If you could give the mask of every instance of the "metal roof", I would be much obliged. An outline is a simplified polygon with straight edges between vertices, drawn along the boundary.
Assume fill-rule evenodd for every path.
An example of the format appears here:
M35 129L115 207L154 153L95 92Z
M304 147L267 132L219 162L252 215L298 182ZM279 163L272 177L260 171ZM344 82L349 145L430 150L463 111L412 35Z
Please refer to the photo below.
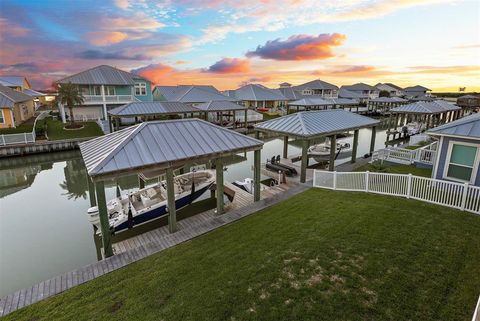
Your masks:
M407 102L408 100L398 97L377 97L379 98L372 99L369 101L375 102L388 103L403 102Z
M45 94L41 93L31 89L24 89L23 92L24 93L32 97L36 97L45 96Z
M236 100L220 93L215 87L208 85L181 85L177 86L156 86L154 90L159 92L167 101L176 101L186 103L199 103L212 101L216 100L231 101L236 101Z
M180 102L167 102L156 101L152 102L134 102L123 105L110 110L108 113L113 116L120 116L125 117L129 116L152 115L159 115L163 114L166 115L186 113L197 112L199 111L194 107L186 105Z
M391 113L399 113L422 114L436 114L462 109L457 106L442 100L437 100L429 102L425 101L421 101L409 104L404 105L390 109Z
M244 110L247 108L243 106L230 101L211 101L209 102L203 103L195 106L195 108L205 111L209 111L213 112L218 111L227 111Z
M0 76L0 83L1 85L10 87L11 86L19 87L23 87L23 82L27 79L23 76Z
M379 89L373 86L363 83L357 83L352 85L342 86L341 88L351 91L362 91L366 90L373 91L379 91Z
M480 96L473 95L469 94L465 95L458 97L458 99L480 99Z
M423 92L427 91L431 91L431 89L418 85L414 86L404 88L404 91L407 92L419 92L419 91Z
M270 89L264 86L256 84L250 84L239 88L233 91L234 98L245 101L282 101L289 100L277 89ZM229 94L232 94L231 90Z
M2 85L0 85L0 107L13 107L15 103L28 101L32 99L33 98L23 93Z
M278 89L287 100L298 100L307 96L302 95L298 90L294 90L294 88L292 87L282 87Z
M341 105L357 105L358 101L352 99L340 98L323 98L315 96L310 96L312 97L307 97L288 103L288 105L293 106L320 106Z
M191 162L215 158L224 155L259 149L264 145L263 141L220 127L200 119L185 119L179 120L146 122L103 136L78 144L89 175L93 177L104 177L124 173L158 169L171 167L188 161Z
M338 94L340 96L338 97L345 98L353 99L358 98L367 98L369 97L368 94L364 94L352 91L349 90L342 87L342 89L341 87Z
M255 129L263 131L273 132L301 137L310 138L343 132L364 127L371 127L376 125L380 122L374 119L353 113L340 109L331 109L327 110L317 111L300 112L277 118L255 125Z
M433 135L444 136L451 136L470 137L480 139L480 114L477 113L454 121L434 128L427 131L427 134Z
M135 79L145 79L139 76L113 67L108 65L101 65L96 67L95 67L57 81L58 84L66 83L90 85L135 85Z
M321 80L317 79L297 86L292 87L296 90L302 90L307 88L315 90L336 90L340 89L337 86Z

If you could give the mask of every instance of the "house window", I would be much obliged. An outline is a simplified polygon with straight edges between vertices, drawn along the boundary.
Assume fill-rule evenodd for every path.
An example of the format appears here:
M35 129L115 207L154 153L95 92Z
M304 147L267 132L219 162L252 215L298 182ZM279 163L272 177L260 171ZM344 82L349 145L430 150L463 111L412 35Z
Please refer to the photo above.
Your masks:
M146 94L146 84L144 83L136 83L135 86L135 95L138 96L145 96Z
M92 89L92 94L96 96L101 96L101 86L93 86Z
M0 123L4 124L5 122L4 114L3 109L0 109Z
M115 96L115 87L113 86L106 86L106 95L109 96Z
M451 145L450 155L448 157L448 162L446 166L446 178L468 182L471 182L473 175L475 171L475 162L477 155L478 147L471 145L457 144L455 143Z

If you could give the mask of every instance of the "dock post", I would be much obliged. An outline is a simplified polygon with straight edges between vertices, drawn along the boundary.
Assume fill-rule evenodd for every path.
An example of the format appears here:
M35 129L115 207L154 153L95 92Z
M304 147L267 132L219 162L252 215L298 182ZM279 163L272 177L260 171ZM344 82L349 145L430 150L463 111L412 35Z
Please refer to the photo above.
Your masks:
M246 108L244 114L245 112L244 126L246 130L248 127L248 123L247 119L248 113L248 108Z
M288 136L284 136L283 153L283 158L287 158L288 156L288 138L289 140Z
M372 154L375 149L375 145L376 131L376 126L372 127L371 139L370 146L370 155Z
M113 133L113 129L112 118L109 114L108 119L108 121L110 133Z
M224 182L223 161L220 157L215 160L216 170L216 194L217 210L215 214L220 215L224 213L224 196L223 198L224 190Z
M167 194L168 217L169 233L173 233L177 231L176 208L175 200L175 196L173 176L173 169L171 168L167 168L166 172Z
M261 173L260 175L261 161L261 150L259 149L254 151L254 202L256 202L260 200L260 179Z
M89 194L90 206L93 207L97 205L95 191L95 187L93 182L89 176L87 175L88 190Z
M113 255L111 240L111 234L107 208L106 201L104 186L104 181L100 181L95 183L95 190L98 203L98 208L100 220L100 224L102 235L102 243L104 251L104 256L109 257Z
M354 131L354 136L353 141L352 152L351 163L355 163L356 161L357 154L358 140L359 135L359 131L358 129Z
M329 167L329 171L334 171L335 166L336 148L336 135L332 135L331 137L330 135L330 154Z
M138 181L139 189L141 189L145 188L145 182L140 176L139 174L138 176Z
M308 153L309 141L305 139L302 142L302 149L301 166L300 181L301 183L305 183L306 181L306 172L308 160Z

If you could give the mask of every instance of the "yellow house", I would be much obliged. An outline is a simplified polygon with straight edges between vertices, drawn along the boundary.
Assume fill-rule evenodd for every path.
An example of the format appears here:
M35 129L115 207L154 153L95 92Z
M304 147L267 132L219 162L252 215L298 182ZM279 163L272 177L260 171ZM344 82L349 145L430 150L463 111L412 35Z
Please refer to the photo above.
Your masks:
M0 128L10 128L15 127L19 125L25 121L33 117L35 112L35 107L34 102L32 97L28 95L5 86L0 85Z

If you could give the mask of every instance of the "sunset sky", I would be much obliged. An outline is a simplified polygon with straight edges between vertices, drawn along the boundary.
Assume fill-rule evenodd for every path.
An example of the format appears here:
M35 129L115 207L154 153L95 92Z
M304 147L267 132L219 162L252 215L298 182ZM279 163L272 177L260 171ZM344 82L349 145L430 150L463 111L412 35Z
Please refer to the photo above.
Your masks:
M166 85L187 84L211 84L220 89L234 89L245 83L260 83L275 88L285 80L295 85L319 78L339 86L361 82L374 85L378 82L391 82L401 86L420 84L436 91L458 91L458 87L467 87L467 91L480 90L480 1L406 0L355 0L333 1L305 0L244 0L240 1L202 0L157 1L127 0L86 0L78 1L0 0L0 75L26 75L36 89L45 89L55 80L100 64L108 64L129 71L134 71L158 84Z

